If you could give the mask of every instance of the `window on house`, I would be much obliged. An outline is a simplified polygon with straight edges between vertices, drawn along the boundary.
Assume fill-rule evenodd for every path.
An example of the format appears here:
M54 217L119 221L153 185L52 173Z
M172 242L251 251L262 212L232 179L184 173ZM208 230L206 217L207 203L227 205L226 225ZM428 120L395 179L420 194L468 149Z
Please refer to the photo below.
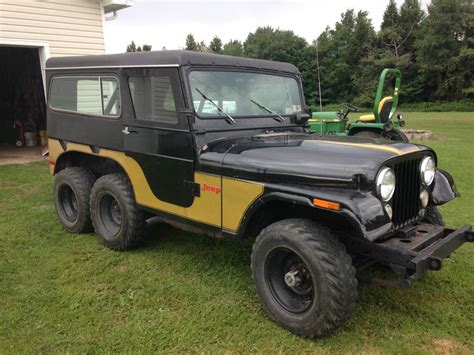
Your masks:
M51 108L62 110L86 114L116 117L120 115L120 95L118 81L112 77L56 77L52 79L49 100Z

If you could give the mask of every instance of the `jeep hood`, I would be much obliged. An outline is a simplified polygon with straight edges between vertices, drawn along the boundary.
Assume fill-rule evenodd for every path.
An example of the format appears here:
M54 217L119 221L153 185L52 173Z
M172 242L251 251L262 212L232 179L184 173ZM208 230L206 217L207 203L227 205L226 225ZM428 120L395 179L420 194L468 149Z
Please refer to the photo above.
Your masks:
M296 181L331 185L336 184L346 184L361 179L367 183L373 181L379 169L385 161L405 155L423 151L432 151L428 148L423 146L369 138L336 136L321 136L306 134L269 134L256 136L251 138L240 138L224 139L212 142L202 148L200 156L200 164L202 170L226 176L245 179L279 183L291 183Z

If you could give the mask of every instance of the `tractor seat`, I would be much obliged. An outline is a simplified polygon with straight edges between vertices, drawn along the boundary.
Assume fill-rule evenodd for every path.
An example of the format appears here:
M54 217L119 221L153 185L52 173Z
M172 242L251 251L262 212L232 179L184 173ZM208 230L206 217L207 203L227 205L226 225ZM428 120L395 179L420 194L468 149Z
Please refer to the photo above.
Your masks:
M392 107L393 102L393 98L391 96L387 96L382 99L379 103L378 110L380 121L383 123L387 122L389 118ZM371 122L375 122L375 118L374 114L370 114L366 115L363 115L359 117L359 121L362 122L370 123Z
M371 122L375 121L375 117L374 114L369 114L367 115L363 115L359 117L359 121L364 122Z

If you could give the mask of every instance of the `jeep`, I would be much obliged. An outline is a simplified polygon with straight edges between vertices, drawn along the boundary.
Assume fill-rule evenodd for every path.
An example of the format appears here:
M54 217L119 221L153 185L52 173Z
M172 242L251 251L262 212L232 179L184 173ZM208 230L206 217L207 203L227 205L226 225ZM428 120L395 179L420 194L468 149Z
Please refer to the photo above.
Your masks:
M251 269L256 292L269 318L294 333L311 338L327 335L342 325L349 317L356 303L358 281L355 269L377 262L391 268L404 286L419 278L428 270L440 270L443 259L466 242L473 242L474 234L469 225L456 229L445 228L437 207L455 198L457 193L451 174L437 168L437 156L433 150L425 146L365 137L325 136L310 132L299 71L292 64L184 51L163 51L124 54L53 58L47 61L48 122L50 171L54 176L54 204L60 223L71 233L95 232L105 246L120 251L135 247L144 236L147 219L151 217L186 231L217 237L255 237L251 258Z

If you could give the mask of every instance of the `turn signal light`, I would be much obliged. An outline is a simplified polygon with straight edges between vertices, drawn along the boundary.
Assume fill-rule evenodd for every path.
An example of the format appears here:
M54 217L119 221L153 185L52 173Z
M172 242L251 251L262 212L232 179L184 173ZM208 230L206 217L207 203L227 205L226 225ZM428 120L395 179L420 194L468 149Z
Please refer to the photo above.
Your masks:
M316 206L332 210L339 211L340 209L340 204L336 202L329 201L320 199L313 199L313 204Z

